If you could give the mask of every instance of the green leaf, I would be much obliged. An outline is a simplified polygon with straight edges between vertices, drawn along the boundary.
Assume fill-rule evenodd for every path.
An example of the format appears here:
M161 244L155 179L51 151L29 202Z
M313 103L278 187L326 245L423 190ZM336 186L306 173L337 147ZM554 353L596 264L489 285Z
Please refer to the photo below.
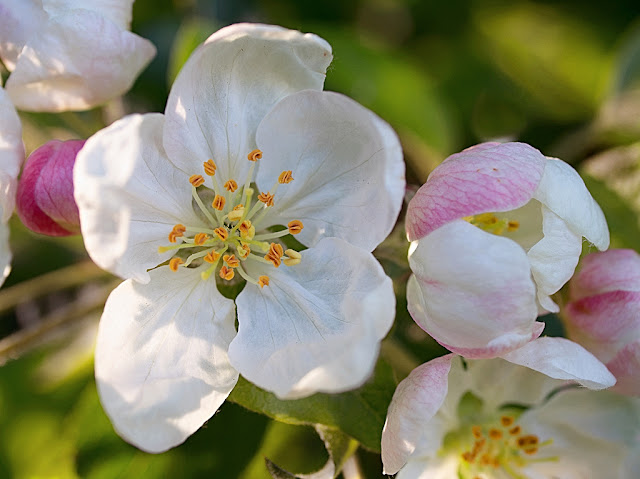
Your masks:
M360 442L365 447L376 452L380 451L381 434L389 404L396 386L392 370L386 362L379 360L373 377L359 389L339 394L316 394L307 398L287 401L278 399L275 395L259 388L241 377L228 399L253 411L258 412L285 423L303 425L314 425L318 424L338 429Z
M176 34L171 50L167 73L168 77L168 84L171 85L174 81L182 67L196 47L205 41L211 34L217 30L219 26L216 23L201 17L197 17L183 22Z
M623 36L622 45L618 56L614 74L613 87L612 89L614 94L619 94L628 90L640 88L640 24L636 23L629 32Z

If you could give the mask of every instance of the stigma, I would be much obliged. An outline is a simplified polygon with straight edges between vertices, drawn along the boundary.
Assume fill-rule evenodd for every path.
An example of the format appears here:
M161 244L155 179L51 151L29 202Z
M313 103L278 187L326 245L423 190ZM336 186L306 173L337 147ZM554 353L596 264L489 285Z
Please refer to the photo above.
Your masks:
M255 166L264 154L256 148L246 156L251 165L244 183L232 178L223 178L221 182L217 177L217 166L214 160L210 159L203 163L203 175L195 173L188 178L192 193L193 204L197 214L206 220L206 226L176 224L167 235L169 245L158 248L159 254L173 250L174 254L168 263L172 272L182 268L193 268L204 264L208 267L201 272L202 281L214 276L223 282L236 281L240 278L261 288L270 285L269 268L294 267L302 261L302 255L299 251L286 247L284 242L286 235L298 235L305 226L299 219L291 219L284 229L273 230L279 225L265 224L266 213L277 203L277 190L279 186L288 184L294 180L292 170L283 171L270 190L262 191L254 198L255 191L252 185ZM253 262L252 270L264 273L255 278L247 272L246 262Z

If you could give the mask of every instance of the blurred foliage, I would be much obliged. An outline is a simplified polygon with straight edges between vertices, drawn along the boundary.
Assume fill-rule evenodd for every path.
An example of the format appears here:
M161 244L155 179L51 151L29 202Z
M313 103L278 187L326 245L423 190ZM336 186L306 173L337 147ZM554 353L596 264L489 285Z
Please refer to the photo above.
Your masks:
M52 138L84 138L128 112L163 111L172 81L194 48L218 27L241 21L272 23L321 35L333 46L334 60L327 74L326 88L349 95L391 123L403 143L410 185L420 185L438 163L450 154L486 139L515 139L531 143L547 155L561 157L577 167L605 213L612 233L612 246L640 249L640 4L636 0L600 1L451 0L445 3L416 0L372 0L308 2L286 0L136 0L132 30L154 42L159 53L124 99L88 112L56 115L23 113L24 137L28 152ZM1 311L0 338L12 339L21 331L44 331L57 311L85 297L94 311L76 326L35 342L30 352L0 367L0 478L158 478L163 477L268 479L265 457L282 470L306 475L334 461L338 469L353 454L354 438L364 445L354 455L364 478L382 477L378 441L394 385L415 366L445 352L412 321L406 310L405 286L409 273L402 223L375 253L393 279L397 297L397 321L383 345L378 374L360 390L337 395L320 395L286 403L242 380L218 413L184 444L162 455L150 455L128 445L116 435L98 400L90 361L96 321L103 299L95 293L110 277L94 278L21 301L14 309ZM48 239L31 234L14 218L12 225L13 271L0 293L5 300L12 285L87 259L80 238ZM343 439L324 443L312 426L320 422ZM551 328L556 318L547 317Z

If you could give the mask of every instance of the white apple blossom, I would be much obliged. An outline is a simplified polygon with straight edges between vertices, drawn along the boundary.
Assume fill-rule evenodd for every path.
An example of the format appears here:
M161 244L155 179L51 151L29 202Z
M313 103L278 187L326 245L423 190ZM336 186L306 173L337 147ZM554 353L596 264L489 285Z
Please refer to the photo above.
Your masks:
M49 111L82 110L94 107L126 92L132 85L137 76L155 55L155 48L149 41L129 32L133 0L0 0L0 58L11 73L6 84L6 90L17 109L36 111Z
M441 344L452 351L471 358L496 357L519 347L540 335L545 324L535 321L539 311L559 311L550 296L559 290L573 274L581 252L583 235L599 249L608 248L609 235L604 215L575 170L561 160L545 157L533 147L520 143L485 143L452 155L436 168L409 203L406 222L408 238L412 242L409 260L413 275L409 280L407 294L409 311L416 322Z
M451 354L433 360L416 368L398 387L390 405L382 437L382 457L385 474L397 474L396 479L602 479L630 479L638 477L640 467L640 402L608 391L587 391L500 359L467 361L466 366L460 358Z
M11 254L9 247L9 227L7 223L14 210L17 186L20 169L25 156L24 146L22 140L22 129L20 120L14 107L4 89L0 85L0 286L10 272Z
M238 24L219 30L194 52L173 85L165 113L126 117L90 138L78 155L74 171L75 192L85 244L95 263L127 279L109 297L100 323L96 351L96 380L103 405L120 435L146 451L158 452L179 444L211 417L233 388L239 374L282 398L304 397L318 391L338 393L361 385L371 373L382 340L393 322L395 301L392 284L370 252L390 233L401 207L405 185L401 148L394 132L383 120L343 95L322 91L326 69L332 58L330 44L316 36L266 25ZM246 283L235 301L222 296L226 285Z

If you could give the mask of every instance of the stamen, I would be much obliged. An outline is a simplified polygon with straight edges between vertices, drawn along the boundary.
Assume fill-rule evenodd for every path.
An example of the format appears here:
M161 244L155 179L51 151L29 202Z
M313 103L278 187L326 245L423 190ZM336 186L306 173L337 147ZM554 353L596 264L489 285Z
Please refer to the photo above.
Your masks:
M265 203L267 207L269 207L273 206L274 202L273 203L274 195L267 192L265 193L263 192L259 194L257 198L260 202Z
M282 257L284 253L282 246L276 243L271 243L269 251L264 258L272 263L276 268L280 266Z
M288 223L288 227L289 233L293 235L297 234L301 232L303 228L303 223L298 220L294 220Z
M501 420L501 422L502 426L507 427L511 426L513 424L514 420L514 418L510 416L502 416L500 420Z
M208 161L203 163L205 173L209 176L214 176L216 172L217 166L213 160L209 159Z
M209 235L208 235L204 233L199 233L195 235L194 240L194 244L200 246L201 246L209 239Z
M241 208L235 207L227 216L229 220L233 222L235 221L239 221L242 217L244 214L244 209L242 206Z
M226 201L225 197L216 194L212 203L212 206L215 210L222 211L224 208Z
M512 221L508 221L507 226L507 231L512 232L517 231L519 228L519 222L515 220L510 220Z
M174 243L176 242L177 237L182 237L184 234L186 230L185 226L181 224L176 224L173 228L171 232L168 236L169 242Z
M197 188L203 184L204 184L204 178L200 175L194 175L190 176L189 181L192 185L192 186Z
M259 277L258 284L259 284L261 288L269 285L269 277L264 275L263 275Z
M224 227L219 227L214 230L215 233L221 241L226 241L229 235L229 234L228 230Z
M300 253L296 251L291 249L286 249L285 253L288 257L289 258L283 260L283 263L287 266L293 266L299 264L301 261L301 257L302 257Z
M250 246L246 243L242 243L236 247L238 254L241 259L246 259L249 254L251 251Z
M169 262L170 271L177 272L179 265L183 263L183 261L182 259L178 257L173 257Z
M219 275L222 279L229 281L234 278L235 275L234 270L223 265L220 270Z
M236 191L238 188L237 182L232 179L231 179L226 182L225 181L224 187L226 190L232 192L232 193Z
M208 263L212 264L217 263L221 255L222 254L217 252L214 250L210 250L204 258L204 260Z
M255 228L252 224L250 220L245 220L239 225L238 230L240 231L241 237L245 240L252 240L255 235Z
M240 265L240 261L233 254L231 255L224 255L223 257L223 261L231 268L236 268Z
M289 171L284 171L280 174L278 178L278 182L281 184L287 184L293 181L292 172L291 170L287 170Z
M249 153L247 158L248 158L249 161L255 162L261 159L262 157L262 151L258 149L255 149Z

